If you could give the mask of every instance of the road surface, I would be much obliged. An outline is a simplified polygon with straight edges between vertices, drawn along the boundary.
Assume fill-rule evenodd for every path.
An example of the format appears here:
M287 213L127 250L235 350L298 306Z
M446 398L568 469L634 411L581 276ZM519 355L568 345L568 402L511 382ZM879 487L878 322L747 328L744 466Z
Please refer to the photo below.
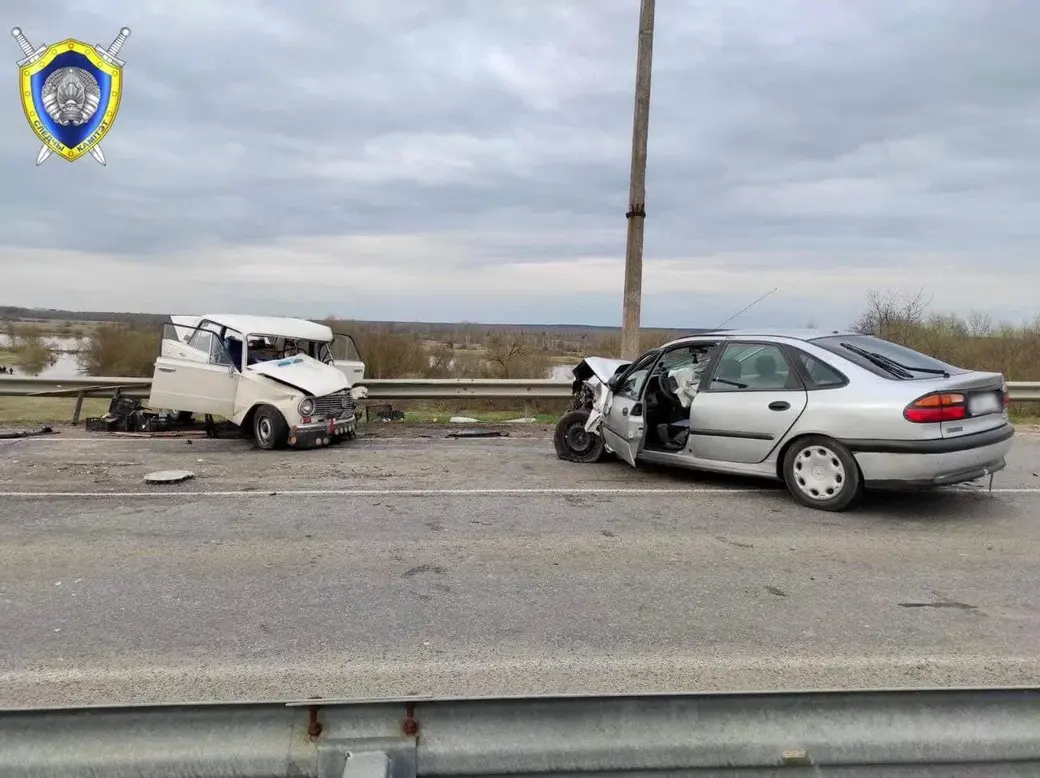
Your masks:
M403 696L653 692L1040 683L1040 435L1019 434L1008 471L997 476L992 494L973 488L922 495L874 496L857 512L831 514L803 509L771 484L660 470L636 470L616 462L587 466L559 463L543 433L515 431L508 439L472 440L383 436L328 450L268 453L237 440L86 439L81 431L0 445L0 707L284 698L379 698ZM196 471L196 479L167 488L144 485L143 474L173 467Z

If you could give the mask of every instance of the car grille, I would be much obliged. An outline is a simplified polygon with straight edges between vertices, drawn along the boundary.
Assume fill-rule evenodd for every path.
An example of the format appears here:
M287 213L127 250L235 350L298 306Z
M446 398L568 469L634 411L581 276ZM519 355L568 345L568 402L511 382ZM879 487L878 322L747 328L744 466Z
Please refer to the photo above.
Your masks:
M328 418L338 418L342 416L349 416L355 413L356 404L352 397L345 391L324 396L313 398L315 408L313 415L317 417Z

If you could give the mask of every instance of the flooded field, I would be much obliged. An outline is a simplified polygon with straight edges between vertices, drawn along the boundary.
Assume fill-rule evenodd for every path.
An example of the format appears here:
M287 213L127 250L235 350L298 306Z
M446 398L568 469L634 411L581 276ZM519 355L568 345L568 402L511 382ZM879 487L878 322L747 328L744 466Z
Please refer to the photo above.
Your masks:
M75 338L55 337L43 337L44 341L52 350L48 359L42 363L38 360L26 361L11 351L11 343L7 334L0 334L0 356L4 357L0 364L7 368L10 374L17 376L35 376L55 379L75 377L81 375L76 354L79 348L79 340Z

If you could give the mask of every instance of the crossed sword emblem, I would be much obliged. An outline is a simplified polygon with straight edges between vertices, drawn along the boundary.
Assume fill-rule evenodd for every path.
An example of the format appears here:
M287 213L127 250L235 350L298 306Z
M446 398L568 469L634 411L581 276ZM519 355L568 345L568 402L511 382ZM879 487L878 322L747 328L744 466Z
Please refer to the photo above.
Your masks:
M122 68L126 63L117 56L131 32L129 28L123 27L111 45L106 48L100 44L95 45L95 49L105 62L116 67ZM35 49L20 28L14 27L11 33L26 56L16 64L19 68L23 68L39 60L49 47L44 45ZM106 165L105 157L100 144L96 144L89 153L100 165ZM51 156L53 150L43 143L35 164L39 166Z

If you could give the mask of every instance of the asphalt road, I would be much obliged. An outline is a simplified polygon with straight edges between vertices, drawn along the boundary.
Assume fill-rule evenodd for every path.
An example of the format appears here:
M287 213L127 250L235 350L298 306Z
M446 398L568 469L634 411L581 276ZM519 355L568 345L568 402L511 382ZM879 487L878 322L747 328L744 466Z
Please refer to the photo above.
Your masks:
M237 440L74 439L83 433L0 443L0 707L205 700L643 692L1040 683L1040 435L1019 434L1008 470L996 477L992 494L973 488L922 495L874 496L857 512L832 514L802 509L771 484L605 464L586 466L559 463L545 438L501 440L367 439L327 451L265 453ZM173 467L195 470L196 479L171 487L146 486L144 473Z

